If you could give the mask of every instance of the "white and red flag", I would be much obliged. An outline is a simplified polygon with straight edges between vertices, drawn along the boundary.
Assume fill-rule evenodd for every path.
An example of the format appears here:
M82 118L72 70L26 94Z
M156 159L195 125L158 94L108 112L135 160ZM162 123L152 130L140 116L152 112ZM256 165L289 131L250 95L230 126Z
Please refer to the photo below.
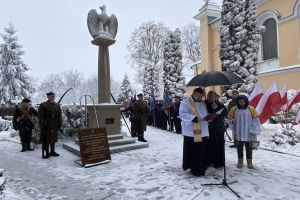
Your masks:
M277 81L275 81L272 85L265 93L261 98L261 99L258 105L257 106L257 110L261 124L265 123L268 119L270 117L280 111L281 105L281 100L280 93L279 93Z
M286 84L285 83L281 91L280 92L282 106L286 104L287 104L288 100L288 98L287 93L288 89Z
M300 102L300 88L288 102L286 107L285 105L285 111L289 111L292 107L293 105Z
M249 105L254 106L252 107L256 108L260 100L264 93L262 86L258 84L257 83L254 89L249 98Z

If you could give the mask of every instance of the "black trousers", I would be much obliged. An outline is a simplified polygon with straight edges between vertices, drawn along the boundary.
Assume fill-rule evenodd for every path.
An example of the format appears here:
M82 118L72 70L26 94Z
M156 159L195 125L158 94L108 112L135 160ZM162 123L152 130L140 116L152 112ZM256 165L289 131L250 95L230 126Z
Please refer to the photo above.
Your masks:
M181 134L182 130L181 129L181 119L179 118L174 118L174 123L176 131L176 133Z
M22 147L22 149L27 150L31 149L30 148L30 146L32 135L32 130L20 130L19 133L20 138Z
M245 145L246 151L246 159L252 159L252 143L248 141L249 142L239 141L238 140L237 149L238 157L239 159L243 159L243 149Z
M189 169L196 173L204 173L207 168L208 152L207 147L208 149L208 138L204 137L203 139L202 137L202 142L194 142L194 138L190 137L184 136L183 151L183 170L187 170Z
M209 164L213 164L216 167L223 167L225 162L224 155L224 147L225 143L224 138L224 132L220 131L215 131L211 129L209 129L210 133L209 140Z

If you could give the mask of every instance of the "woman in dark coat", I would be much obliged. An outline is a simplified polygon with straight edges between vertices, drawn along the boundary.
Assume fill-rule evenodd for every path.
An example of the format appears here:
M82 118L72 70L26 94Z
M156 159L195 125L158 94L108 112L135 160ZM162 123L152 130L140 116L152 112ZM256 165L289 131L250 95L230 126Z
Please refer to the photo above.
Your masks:
M224 134L226 130L224 122L225 118L227 115L227 110L223 104L218 101L219 95L214 92L215 91L210 91L207 96L206 104L208 112L208 113L213 114L214 114L214 118L213 119L209 124L209 160L209 164L214 164L212 165L216 168L223 167L225 162L224 155L224 142L225 142L224 138Z

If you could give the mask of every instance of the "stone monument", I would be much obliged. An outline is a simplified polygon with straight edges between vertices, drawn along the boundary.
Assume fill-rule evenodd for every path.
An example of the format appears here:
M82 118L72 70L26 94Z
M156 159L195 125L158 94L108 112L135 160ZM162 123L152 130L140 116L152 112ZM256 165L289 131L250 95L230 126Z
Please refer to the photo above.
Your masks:
M95 9L90 10L87 17L87 25L90 33L93 38L94 39L90 42L94 45L98 47L98 103L95 107L98 115L99 127L106 127L107 134L110 135L120 134L121 130L120 115L120 111L121 105L110 104L110 83L110 68L109 47L115 43L115 38L117 34L118 26L118 22L116 16L113 14L109 16L106 12L106 6L104 5L99 7L101 11L100 15ZM88 124L89 128L96 128L97 126L95 114L94 110L94 106L88 106L88 111L89 115Z
M89 10L87 21L88 28L91 35L93 37L92 44L98 47L98 104L94 105L88 105L87 108L88 117L87 122L88 128L92 128L105 127L107 132L108 141L110 148L110 152L113 153L148 147L148 143L142 143L138 142L133 138L124 138L121 132L121 118L120 111L121 105L111 104L110 99L110 71L109 46L113 45L116 41L115 40L118 28L118 22L116 16L113 14L108 16L106 12L106 6L104 5L100 7L101 13L97 13L96 9ZM79 143L78 139L73 143L69 142L63 144L63 147L80 156Z

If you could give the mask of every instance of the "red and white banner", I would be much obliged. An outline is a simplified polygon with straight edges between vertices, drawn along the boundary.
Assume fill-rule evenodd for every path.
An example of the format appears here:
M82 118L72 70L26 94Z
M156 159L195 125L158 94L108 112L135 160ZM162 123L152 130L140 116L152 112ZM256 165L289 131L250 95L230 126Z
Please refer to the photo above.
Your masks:
M288 102L287 93L288 89L286 84L285 83L280 93L281 99L281 101L282 105L288 104L286 103Z
M270 117L280 111L281 105L281 100L280 93L279 93L277 81L275 81L272 85L265 93L261 98L261 99L257 106L257 110L261 124L265 123L268 119Z
M256 108L260 100L264 94L264 92L262 86L258 84L257 83L254 89L249 98L249 105L254 106L252 107Z
M300 102L300 89L299 89L292 98L288 101L287 106L285 106L285 111L289 111L292 107L293 105Z

